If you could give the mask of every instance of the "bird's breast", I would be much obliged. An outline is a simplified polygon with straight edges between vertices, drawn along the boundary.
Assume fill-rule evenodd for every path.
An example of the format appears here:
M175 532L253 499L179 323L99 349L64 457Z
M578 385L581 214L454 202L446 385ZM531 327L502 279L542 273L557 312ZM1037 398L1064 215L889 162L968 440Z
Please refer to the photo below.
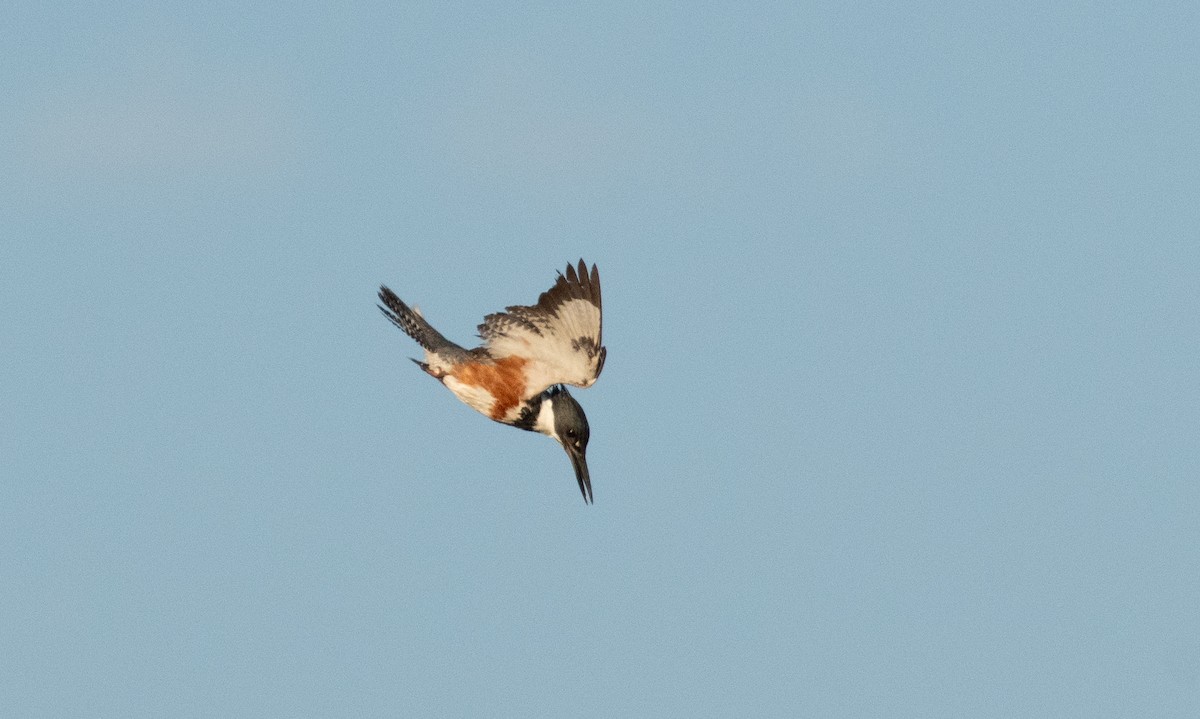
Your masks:
M512 356L488 362L462 362L449 369L441 381L463 402L494 420L502 422L512 422L519 411L519 406L524 399L527 383L524 370L528 360L518 356Z

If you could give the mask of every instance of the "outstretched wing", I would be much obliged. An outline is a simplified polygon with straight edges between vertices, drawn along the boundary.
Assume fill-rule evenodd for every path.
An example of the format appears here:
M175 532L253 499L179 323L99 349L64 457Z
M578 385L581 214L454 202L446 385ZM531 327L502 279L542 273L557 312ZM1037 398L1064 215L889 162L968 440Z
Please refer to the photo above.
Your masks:
M590 387L602 371L606 353L602 343L602 311L600 281L597 267L593 265L590 273L581 259L577 269L569 264L564 275L560 273L553 287L541 294L535 306L509 306L505 312L488 315L478 329L487 353L496 359L519 357L525 360L526 394L537 394L553 384L569 384L581 387Z

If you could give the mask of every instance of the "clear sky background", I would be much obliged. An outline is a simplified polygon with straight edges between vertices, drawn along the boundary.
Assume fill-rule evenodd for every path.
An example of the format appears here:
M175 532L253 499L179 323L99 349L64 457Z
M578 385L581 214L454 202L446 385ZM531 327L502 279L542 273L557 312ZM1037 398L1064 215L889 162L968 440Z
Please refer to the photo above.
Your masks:
M272 4L267 3L6 4L0 68L0 715L8 717L362 717L371 716L672 717L1194 717L1200 715L1200 24L1196 3L660 4ZM565 453L549 439L487 422L408 362L418 349L375 310L376 286L386 281L453 339L469 344L484 313L531 301L580 256L602 269L608 363L598 384L575 394L589 415L595 506L583 505Z

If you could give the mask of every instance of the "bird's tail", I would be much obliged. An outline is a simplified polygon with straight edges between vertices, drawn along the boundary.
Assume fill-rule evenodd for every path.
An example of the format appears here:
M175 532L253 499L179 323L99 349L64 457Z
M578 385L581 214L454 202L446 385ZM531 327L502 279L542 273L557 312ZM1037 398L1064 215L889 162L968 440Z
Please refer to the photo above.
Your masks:
M386 286L381 286L378 296L382 304L379 308L386 318L412 338L428 352L434 354L451 358L466 352L463 348L448 340L428 323L419 311L409 307L391 290Z

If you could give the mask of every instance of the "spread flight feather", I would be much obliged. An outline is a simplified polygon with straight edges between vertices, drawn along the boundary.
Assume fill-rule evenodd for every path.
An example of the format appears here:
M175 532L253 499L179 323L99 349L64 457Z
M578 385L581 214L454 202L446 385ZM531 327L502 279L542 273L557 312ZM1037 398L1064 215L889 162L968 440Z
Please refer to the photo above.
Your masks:
M488 315L477 330L485 345L481 349L494 359L518 356L526 359L527 394L534 395L555 384L567 384L583 387L591 386L602 371L606 353L602 343L602 309L599 273L595 265L589 270L581 259L577 269L568 264L565 275L560 273L554 286L540 295L534 306L510 306L503 312Z

